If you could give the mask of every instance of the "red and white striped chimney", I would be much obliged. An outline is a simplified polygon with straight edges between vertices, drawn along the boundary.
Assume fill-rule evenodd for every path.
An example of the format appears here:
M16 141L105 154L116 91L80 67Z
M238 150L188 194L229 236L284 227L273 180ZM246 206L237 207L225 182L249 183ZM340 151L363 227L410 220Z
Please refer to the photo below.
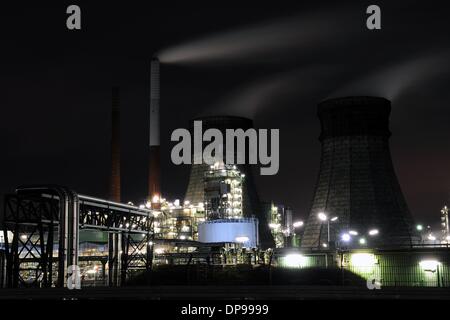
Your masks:
M157 57L153 57L151 61L150 106L150 126L149 149L149 168L148 191L148 199L152 204L152 208L159 208L159 203L161 198L160 179L160 116L159 112L160 96L160 63Z

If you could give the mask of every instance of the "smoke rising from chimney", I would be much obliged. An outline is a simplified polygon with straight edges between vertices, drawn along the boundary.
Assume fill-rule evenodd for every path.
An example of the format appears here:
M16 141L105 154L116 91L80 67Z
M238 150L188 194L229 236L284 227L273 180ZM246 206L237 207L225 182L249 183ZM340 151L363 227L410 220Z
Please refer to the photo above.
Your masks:
M355 28L350 27L344 23L349 20L351 11L341 8L332 8L333 10L302 14L272 22L261 23L237 30L233 30L217 35L209 36L163 50L158 55L162 63L204 63L222 61L243 61L250 63L261 60L261 56L265 63L269 58L274 57L278 60L283 53L292 54L292 50L301 53L310 52L310 48L316 46L327 45L350 34L355 32Z
M450 70L448 66L448 60L450 56L450 51L445 51L438 53L425 55L407 60L394 65L391 65L371 74L363 76L350 82L333 93L330 97L338 96L359 95L363 95L384 96L391 100L395 100L406 90L414 86L430 80L441 74L448 74Z

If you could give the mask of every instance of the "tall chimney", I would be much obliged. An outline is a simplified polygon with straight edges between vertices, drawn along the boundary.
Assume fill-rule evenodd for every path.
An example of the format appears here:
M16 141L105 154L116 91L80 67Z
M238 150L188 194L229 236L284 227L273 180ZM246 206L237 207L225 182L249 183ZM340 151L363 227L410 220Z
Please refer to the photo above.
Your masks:
M120 161L120 102L119 87L112 87L112 110L111 117L112 121L111 132L111 170L110 185L109 196L110 200L117 202L121 202L121 190Z
M150 105L150 128L149 151L149 160L148 201L152 202L154 208L158 207L159 200L161 196L160 183L160 117L159 113L160 93L160 64L158 58L153 57L151 61L151 72Z

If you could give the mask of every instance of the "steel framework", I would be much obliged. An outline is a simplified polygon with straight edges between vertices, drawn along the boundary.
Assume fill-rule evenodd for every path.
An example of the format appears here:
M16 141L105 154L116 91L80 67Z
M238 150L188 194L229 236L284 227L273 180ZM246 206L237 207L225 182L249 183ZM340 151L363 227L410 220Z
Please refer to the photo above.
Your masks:
M118 285L126 280L128 274L134 270L141 269L150 270L152 266L154 233L153 228L154 215L152 210L105 200L78 194L68 188L54 185L44 186L18 187L14 194L9 194L5 196L2 227L4 232L6 261L6 286L12 288L25 286L60 287L66 287L71 266L78 265L79 255L79 235L80 229L90 229L108 232L108 282L110 286ZM7 231L13 232L12 242L8 240ZM32 276L32 281L26 281L24 275ZM54 251L54 245L57 245L57 255Z

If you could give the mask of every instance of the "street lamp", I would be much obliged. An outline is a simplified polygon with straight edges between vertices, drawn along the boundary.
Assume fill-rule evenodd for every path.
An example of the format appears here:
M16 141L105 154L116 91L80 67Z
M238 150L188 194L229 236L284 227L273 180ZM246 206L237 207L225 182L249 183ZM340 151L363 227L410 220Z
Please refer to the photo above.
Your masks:
M326 214L322 212L321 212L319 213L318 214L318 218L322 221L327 221L327 219L328 219Z
M344 233L341 237L341 239L345 242L349 242L351 240L351 236L347 233Z
M303 226L304 224L304 222L302 221L297 221L293 223L293 227L295 228L299 228Z
M379 233L378 229L373 229L369 231L369 235L372 236L378 235Z
M327 224L327 243L329 247L330 241L330 221L333 222L337 221L338 219L338 217L337 216L330 219L328 219L328 217L325 213L321 212L319 212L318 215L319 220L325 222L326 220Z
M303 227L304 226L304 222L302 221L296 221L292 223L293 238L291 240L291 244L294 246L296 246L298 240L297 233L297 229L299 229Z

